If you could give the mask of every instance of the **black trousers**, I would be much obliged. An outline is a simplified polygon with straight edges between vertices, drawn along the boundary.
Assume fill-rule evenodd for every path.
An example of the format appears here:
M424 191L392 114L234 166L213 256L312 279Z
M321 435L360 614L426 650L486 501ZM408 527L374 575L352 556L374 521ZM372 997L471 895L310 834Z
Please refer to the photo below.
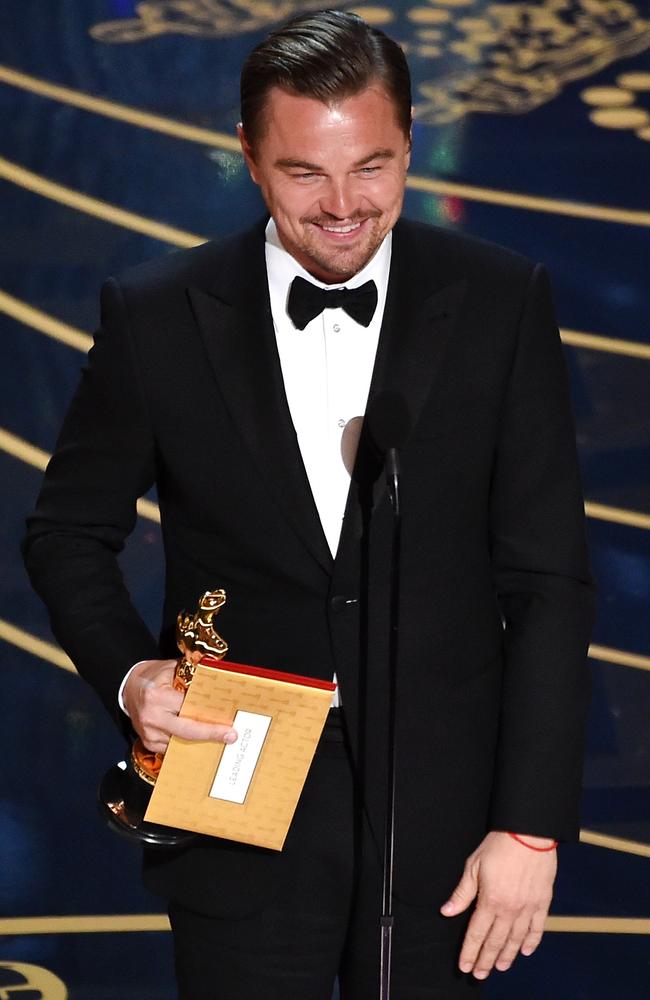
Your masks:
M236 920L227 915L227 900L219 900L220 917L206 917L171 901L169 911L174 941L179 1000L239 1000L248 995L260 1000L330 1000L338 976L341 1000L377 1000L379 993L379 928L382 876L378 850L356 807L352 774L337 713L331 713L282 854L281 874L275 895L261 911ZM465 916L448 921L437 912L442 900L432 900L430 907L412 907L395 902L391 991L392 1000L458 1000L480 995L480 983L457 971L457 960L467 921Z

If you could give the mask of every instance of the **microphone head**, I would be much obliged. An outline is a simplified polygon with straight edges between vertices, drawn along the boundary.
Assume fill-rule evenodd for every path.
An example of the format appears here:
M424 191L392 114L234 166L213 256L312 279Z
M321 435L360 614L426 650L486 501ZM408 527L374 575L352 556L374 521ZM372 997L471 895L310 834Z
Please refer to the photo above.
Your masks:
M376 395L370 402L367 409L364 424L368 434L375 448L383 457L391 449L400 449L405 443L411 428L411 416L406 402L402 395L393 391L383 391Z

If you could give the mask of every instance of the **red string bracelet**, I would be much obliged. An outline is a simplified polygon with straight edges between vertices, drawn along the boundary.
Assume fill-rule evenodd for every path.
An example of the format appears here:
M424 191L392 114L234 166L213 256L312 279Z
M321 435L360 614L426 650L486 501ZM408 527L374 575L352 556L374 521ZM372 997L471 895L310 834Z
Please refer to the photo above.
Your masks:
M531 850L539 852L548 852L554 850L558 845L558 841L554 840L550 846L542 847L535 846L527 842L514 832L506 831L510 837L522 845Z

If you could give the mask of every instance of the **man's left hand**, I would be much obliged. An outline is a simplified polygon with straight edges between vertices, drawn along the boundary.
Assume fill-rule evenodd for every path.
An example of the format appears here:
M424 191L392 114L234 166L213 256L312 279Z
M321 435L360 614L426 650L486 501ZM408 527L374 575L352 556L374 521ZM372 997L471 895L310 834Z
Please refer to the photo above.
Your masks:
M441 911L446 916L454 916L466 910L478 895L476 908L470 920L461 950L459 965L461 971L472 974L478 979L485 979L494 967L500 971L508 970L519 951L526 956L532 954L541 940L552 896L552 890L557 868L557 851L533 851L519 843L505 832L492 831L488 834L479 846L467 860L462 878ZM548 839L522 834L522 839L536 847L545 847L553 842Z

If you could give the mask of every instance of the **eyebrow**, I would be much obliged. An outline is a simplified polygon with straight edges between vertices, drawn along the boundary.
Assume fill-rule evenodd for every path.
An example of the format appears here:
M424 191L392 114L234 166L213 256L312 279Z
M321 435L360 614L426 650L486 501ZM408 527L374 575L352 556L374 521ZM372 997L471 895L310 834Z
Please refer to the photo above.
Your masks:
M324 169L321 165L302 160L293 158L281 158L276 160L274 166L289 169L301 169L311 171L320 171ZM394 150L387 148L380 148L359 160L353 165L356 168L362 167L371 162L378 159L389 159L394 157Z
M395 156L394 150L387 148L380 148L355 163L355 167L361 167L372 161L379 159L389 159Z

